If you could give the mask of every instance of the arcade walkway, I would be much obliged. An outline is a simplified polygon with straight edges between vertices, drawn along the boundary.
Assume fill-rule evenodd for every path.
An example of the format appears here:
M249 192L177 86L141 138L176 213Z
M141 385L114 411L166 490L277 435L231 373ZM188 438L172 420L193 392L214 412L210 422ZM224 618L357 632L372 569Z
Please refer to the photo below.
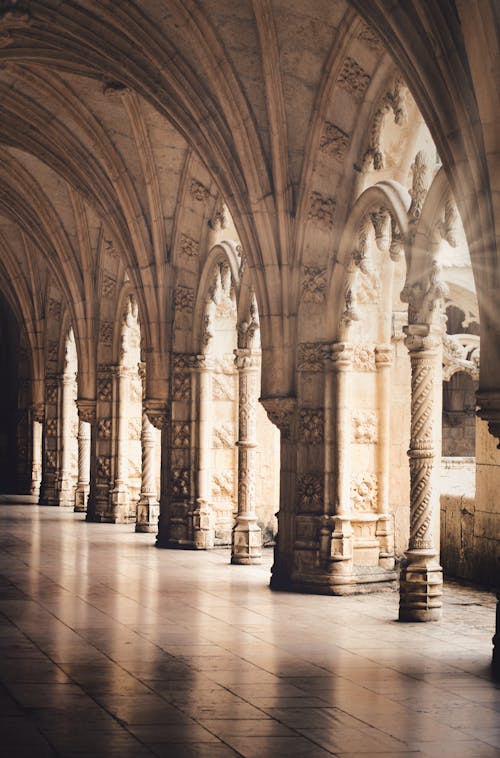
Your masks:
M271 554L263 567L230 566L225 551L205 553L154 550L152 536L134 534L131 526L86 524L80 514L33 506L0 505L0 735L0 753L8 758L44 758L48 756L225 758L240 755L252 758L311 756L433 756L437 758L491 758L500 754L500 689L490 682L489 668L494 620L494 596L449 585L446 590L443 623L402 625L396 622L398 594L337 598L272 593L267 587Z

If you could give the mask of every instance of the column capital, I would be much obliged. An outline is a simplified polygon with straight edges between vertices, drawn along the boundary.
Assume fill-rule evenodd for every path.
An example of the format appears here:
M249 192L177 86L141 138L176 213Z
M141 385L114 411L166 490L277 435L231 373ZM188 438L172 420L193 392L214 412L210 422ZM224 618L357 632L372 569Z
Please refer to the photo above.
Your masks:
M237 369L241 371L244 370L258 369L260 364L260 351L249 348L238 348L233 351L235 358L234 362Z
M331 351L325 363L332 371L345 371L351 367L354 355L354 347L352 344L345 342L337 342L331 344Z
M297 398L289 396L286 397L276 396L275 397L261 398L259 399L265 410L271 422L278 427L284 439L290 439L293 424L297 409Z
M429 324L411 324L403 327L403 331L405 335L405 344L410 353L435 353L442 344L443 327Z
M168 410L166 402L163 400L149 398L144 400L144 411L154 427L161 430L165 428L168 420Z
M88 423L92 423L95 422L96 416L96 403L95 399L90 399L78 398L76 402L78 410L78 414L80 419Z
M375 347L375 360L376 366L382 368L385 366L392 366L393 349L391 344L380 344Z
M42 403L36 403L32 405L32 416L33 420L39 423L43 423L45 416L45 405Z

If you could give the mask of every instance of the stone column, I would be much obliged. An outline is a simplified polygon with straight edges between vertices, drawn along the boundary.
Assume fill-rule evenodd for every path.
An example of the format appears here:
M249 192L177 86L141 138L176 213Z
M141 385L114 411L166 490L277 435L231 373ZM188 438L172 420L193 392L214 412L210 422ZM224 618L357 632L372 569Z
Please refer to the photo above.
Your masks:
M142 457L142 468L141 491L137 509L137 518L135 532L142 532L153 533L157 532L159 515L159 502L157 497L155 477L155 430L148 417L145 411L142 415L141 439Z
M91 490L95 485L97 464L96 433L96 400L78 398L77 404L79 419L78 446L78 480L75 495L75 512L87 513L87 519L92 520L94 505L91 501Z
M234 351L239 381L239 404L238 409L239 431L237 444L238 448L238 512L232 534L232 545L231 564L253 564L260 563L262 556L262 534L257 522L257 516L255 510L256 448L256 418L260 379L259 373L260 361L259 353L249 348L241 348Z
M61 423L60 446L60 469L58 486L59 494L59 506L64 507L74 507L75 489L74 481L71 475L71 414L73 402L73 389L75 378L66 373L61 376Z
M390 414L392 349L391 345L380 345L375 348L375 359L377 371L378 409L377 477L378 483L378 516L376 534L380 545L379 564L382 568L393 569L395 564L393 520L389 505L389 476L390 454Z
M115 389L114 397L116 398L115 411L115 423L114 427L116 431L115 464L115 476L113 488L110 493L111 520L118 523L128 522L129 518L129 493L127 481L128 469L128 415L127 410L130 394L130 369L122 366L116 366L113 370Z
M32 420L32 473L31 494L38 499L40 495L40 488L42 477L42 440L43 432L44 410L43 404L38 404L33 407Z
M212 367L206 355L199 355L196 363L197 367L193 371L192 384L196 389L196 398L198 413L193 416L198 420L197 449L196 482L197 496L192 518L193 522L193 541L195 549L209 549L213 547L215 535L214 524L214 518L211 505L211 472L210 468L211 436L212 423L210 405L211 371Z
M495 634L492 640L493 644L492 667L494 677L500 680L500 590L497 594L496 617L496 621Z
M79 408L78 447L78 477L74 501L74 512L86 512L87 508L87 503L90 487L90 464L91 442L91 424L82 417L82 412Z
M332 540L331 548L332 574L352 574L353 560L353 534L350 503L350 444L351 440L350 371L353 355L353 346L346 343L337 343L332 346L331 366L335 374L335 426L334 451L334 467L336 476L334 480L334 508Z
M411 431L410 448L408 452L410 467L410 529L409 546L401 572L399 621L428 621L441 619L442 609L442 569L438 562L439 550L437 546L438 536L435 532L435 508L439 509L439 492L434 491L435 466L434 427L436 412L436 382L439 376L441 333L427 325L412 325L405 328L407 346L410 354L411 368Z

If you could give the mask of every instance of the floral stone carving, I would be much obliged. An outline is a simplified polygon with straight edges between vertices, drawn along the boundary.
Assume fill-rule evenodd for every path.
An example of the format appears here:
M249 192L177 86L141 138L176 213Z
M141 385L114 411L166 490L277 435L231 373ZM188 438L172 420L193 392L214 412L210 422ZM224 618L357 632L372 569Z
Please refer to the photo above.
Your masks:
M369 512L377 511L377 498L378 494L377 479L376 475L372 473L361 473L354 477L351 482L350 495L352 507L354 511Z

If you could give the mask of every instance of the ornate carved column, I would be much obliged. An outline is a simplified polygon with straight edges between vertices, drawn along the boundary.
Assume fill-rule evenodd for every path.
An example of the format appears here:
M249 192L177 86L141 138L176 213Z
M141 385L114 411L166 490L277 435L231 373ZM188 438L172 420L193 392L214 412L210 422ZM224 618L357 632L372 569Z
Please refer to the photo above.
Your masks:
M40 496L40 489L42 477L42 444L44 413L44 407L41 403L33 406L32 413L32 473L31 494L37 498Z
M376 530L376 536L379 540L380 545L379 564L382 568L393 569L395 564L393 519L389 505L389 473L390 451L390 412L392 349L391 345L380 345L375 348L375 359L377 371L378 406L378 435L377 458L378 500L378 518Z
M116 523L123 523L129 521L129 514L130 500L127 480L128 468L128 414L127 409L130 396L130 380L131 372L130 368L122 366L114 366L113 371L115 405L114 410L115 448L115 477L113 487L110 493L110 508L111 512L110 519Z
M158 528L158 522L160 506L157 496L155 476L155 430L153 425L150 421L146 412L143 412L142 417L141 439L142 457L142 469L141 490L140 497L137 508L136 532L156 532Z
M74 400L73 395L75 376L67 373L61 375L60 386L61 393L60 398L60 436L59 440L60 448L60 465L58 481L59 506L64 507L74 507L75 492L75 485L71 470L72 463L71 458L72 413Z
M260 379L259 375L260 361L260 353L250 348L241 348L234 351L239 381L239 398L238 415L239 431L237 444L238 448L238 512L232 534L232 547L231 564L251 564L260 563L262 556L262 534L257 522L257 516L255 510L256 448L256 418Z
M335 409L334 416L335 420L334 453L334 508L332 540L331 546L332 574L352 574L353 558L353 534L350 503L350 484L351 480L350 459L351 413L350 400L350 370L352 365L353 347L346 343L337 343L332 345L331 362L331 368L335 375Z
M198 413L193 415L198 421L197 425L196 474L196 487L197 495L192 517L193 521L193 541L195 549L211 549L214 545L215 532L214 525L214 517L211 504L211 476L210 463L211 433L212 423L210 405L211 395L210 391L212 366L208 357L204 355L200 355L193 370L192 383L195 388Z
M54 375L46 376L45 389L45 411L43 433L43 443L42 480L40 488L40 503L48 505L57 505L57 494L56 490L57 480L57 425L58 391L57 380Z
M74 500L74 508L75 512L86 512L90 485L90 463L91 441L91 423L92 417L83 409L79 409L78 442L78 477Z
M443 331L424 324L405 327L406 343L410 354L411 368L411 439L408 453L410 465L410 530L409 547L401 571L399 620L404 621L429 621L441 618L442 606L442 570L438 560L439 550L435 524L436 518L435 508L439 509L439 493L434 486L436 453L434 435L436 392L441 389L441 381L437 389L438 371L441 362L440 349Z

